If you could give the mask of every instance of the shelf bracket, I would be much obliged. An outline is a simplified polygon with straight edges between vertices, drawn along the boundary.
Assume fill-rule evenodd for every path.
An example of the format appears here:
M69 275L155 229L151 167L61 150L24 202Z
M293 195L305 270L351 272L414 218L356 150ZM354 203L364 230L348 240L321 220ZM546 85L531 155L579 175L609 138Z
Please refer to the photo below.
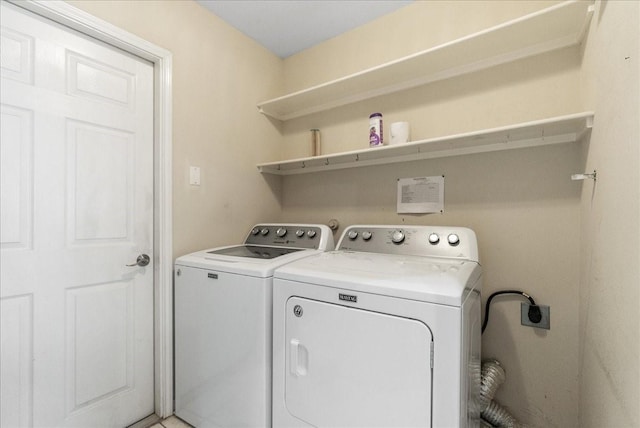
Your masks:
M595 182L597 179L597 174L595 169L592 173L572 174L571 176L571 180L575 181L579 181L587 179L591 179Z

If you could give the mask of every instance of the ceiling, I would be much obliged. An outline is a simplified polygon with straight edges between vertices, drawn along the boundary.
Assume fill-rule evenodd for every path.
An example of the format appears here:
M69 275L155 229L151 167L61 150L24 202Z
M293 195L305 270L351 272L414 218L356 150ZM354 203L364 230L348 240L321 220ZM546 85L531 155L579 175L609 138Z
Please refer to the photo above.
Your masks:
M281 58L287 57L394 11L411 3L414 0L195 0L226 22L264 46Z

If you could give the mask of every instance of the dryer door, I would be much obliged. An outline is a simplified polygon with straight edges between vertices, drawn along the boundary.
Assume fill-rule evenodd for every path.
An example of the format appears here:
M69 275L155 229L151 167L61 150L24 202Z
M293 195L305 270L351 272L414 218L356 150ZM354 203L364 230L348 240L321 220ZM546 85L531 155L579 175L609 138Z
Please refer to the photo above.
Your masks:
M287 408L291 415L313 426L368 427L429 427L431 423L431 408L432 372L431 363L432 333L426 325L416 320L302 298L293 297L288 300L286 310L286 366L285 399Z

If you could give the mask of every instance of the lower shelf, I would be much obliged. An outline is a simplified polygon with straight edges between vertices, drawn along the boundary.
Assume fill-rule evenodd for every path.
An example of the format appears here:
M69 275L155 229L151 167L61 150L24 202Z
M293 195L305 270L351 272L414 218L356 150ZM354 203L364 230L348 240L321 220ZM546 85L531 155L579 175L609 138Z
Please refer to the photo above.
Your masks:
M556 144L578 141L593 126L594 112L581 113L468 133L416 141L397 145L374 148L260 164L256 166L261 173L281 175L288 175L393 163L443 157Z

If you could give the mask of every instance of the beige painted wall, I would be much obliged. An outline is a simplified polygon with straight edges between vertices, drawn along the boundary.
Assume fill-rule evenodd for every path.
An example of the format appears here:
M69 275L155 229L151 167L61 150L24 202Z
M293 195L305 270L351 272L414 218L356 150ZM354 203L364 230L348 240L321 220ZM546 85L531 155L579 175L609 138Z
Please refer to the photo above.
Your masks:
M318 84L372 67L464 36L541 9L559 2L559 0L548 1L532 0L523 1L515 0L456 0L454 1L419 1L375 21L350 31L347 35L339 36L285 59L285 88L287 92L301 89L314 84Z
M321 129L323 153L332 153L368 147L368 115L373 112L383 112L388 137L389 124L396 121L410 121L412 140L417 140L507 125L581 111L578 94L579 51L566 49L527 60L449 80L404 91L393 97L381 97L293 120L284 123L284 158L296 158L310 155L310 128ZM321 83L429 48L544 8L557 2L526 1L437 1L433 2L417 2L398 11L298 54L285 59L285 84L288 89L295 90Z
M640 427L640 323L638 315L640 304L640 56L640 1L598 3L585 51L582 87L586 105L596 111L596 119L590 143L585 151L587 171L597 170L597 182L583 183L581 208L580 313L580 427Z
M520 299L514 298L497 299L492 306L490 324L483 338L483 356L497 358L506 366L507 380L496 397L522 421L536 427L578 427L579 379L578 369L580 216L581 183L571 182L570 175L583 169L581 143L561 145L284 177L283 184L283 216L285 220L325 222L334 217L344 226L356 223L467 225L477 232L484 271L484 296L498 289L517 288L531 293L539 303L551 306L552 330L539 331L520 325ZM324 153L367 148L368 114L377 111L383 112L386 124L403 119L411 123L412 140L471 131L584 111L580 95L581 50L565 49L555 52L363 102L290 121L284 124L284 151L289 158L309 155L309 128L320 128ZM385 61L419 50L536 10L550 3L516 2L417 2L399 11L284 61L291 90L374 65L379 52ZM397 178L445 174L445 213L441 215L397 215L395 209Z
M73 5L168 50L173 53L173 237L175 256L208 247L240 242L245 236L249 227L256 222L275 221L280 218L279 179L268 182L256 172L255 165L267 158L278 158L281 138L280 128L258 113L255 104L282 91L282 60L222 21L195 2L185 1L146 0L142 1L70 1ZM192 165L201 167L202 183L199 187L188 185L188 168Z

